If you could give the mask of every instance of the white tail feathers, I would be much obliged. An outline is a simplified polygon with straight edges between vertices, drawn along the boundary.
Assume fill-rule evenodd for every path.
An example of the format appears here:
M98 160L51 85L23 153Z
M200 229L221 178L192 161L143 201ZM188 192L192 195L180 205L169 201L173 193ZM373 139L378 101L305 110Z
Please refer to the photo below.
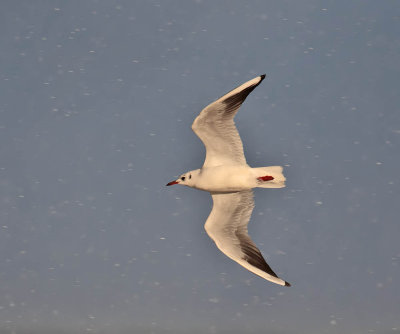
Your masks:
M271 166L267 167L261 167L252 169L255 174L257 181L256 187L267 188L281 188L285 187L285 181L286 179L282 172L283 168L280 166Z

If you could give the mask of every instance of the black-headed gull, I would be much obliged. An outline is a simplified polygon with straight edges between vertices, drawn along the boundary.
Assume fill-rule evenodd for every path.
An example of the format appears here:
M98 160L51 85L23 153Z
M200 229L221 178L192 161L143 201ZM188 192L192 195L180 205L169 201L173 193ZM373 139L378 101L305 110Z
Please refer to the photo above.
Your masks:
M247 163L244 155L242 142L234 122L235 115L246 98L264 79L266 75L261 75L237 87L203 109L192 125L192 129L205 145L206 149L206 157L202 168L182 174L179 178L167 184L167 186L178 184L210 192L213 200L213 208L205 224L206 232L224 254L258 276L280 285L290 286L290 284L278 277L266 262L260 251L249 236L247 226L254 207L253 193L251 189L255 187L268 188L281 188L285 186L285 178L282 172L282 167L278 166L251 168Z

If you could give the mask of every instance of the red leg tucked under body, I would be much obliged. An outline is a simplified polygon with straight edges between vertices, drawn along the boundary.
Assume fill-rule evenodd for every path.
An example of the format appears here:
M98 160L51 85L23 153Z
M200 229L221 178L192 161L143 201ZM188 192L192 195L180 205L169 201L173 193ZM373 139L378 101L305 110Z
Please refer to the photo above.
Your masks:
M269 181L274 179L274 177L267 175L265 176L263 176L256 178L260 181Z

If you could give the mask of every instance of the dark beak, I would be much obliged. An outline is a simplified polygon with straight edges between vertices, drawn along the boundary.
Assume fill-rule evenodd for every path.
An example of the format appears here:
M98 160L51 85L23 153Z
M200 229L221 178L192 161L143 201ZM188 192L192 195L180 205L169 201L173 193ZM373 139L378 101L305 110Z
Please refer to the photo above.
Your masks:
M176 181L172 181L166 184L168 185L165 186L169 186L174 185L180 183L178 182L175 180Z

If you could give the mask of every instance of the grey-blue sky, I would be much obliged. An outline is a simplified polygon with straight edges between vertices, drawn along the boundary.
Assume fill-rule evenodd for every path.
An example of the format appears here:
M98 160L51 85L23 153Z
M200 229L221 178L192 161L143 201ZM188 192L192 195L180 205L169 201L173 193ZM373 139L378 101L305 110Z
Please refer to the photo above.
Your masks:
M368 329L382 334L399 327L399 226L398 222L400 113L399 83L399 9L397 1L300 1L143 2L117 1L4 1L0 15L1 102L0 109L0 320L6 334L19 327L41 328L47 326L70 329L117 332L130 326L162 333L165 329L185 331L190 329L213 333L234 329L252 334L266 329L283 333L365 333ZM202 165L204 148L189 126L203 106L241 83L264 72L268 78L252 93L236 117L249 164L256 166L283 164L288 180L287 189L256 191L256 205L249 231L275 270L294 285L291 289L280 288L250 274L218 252L202 228L212 204L208 194L186 189L165 189L164 184L178 174Z

